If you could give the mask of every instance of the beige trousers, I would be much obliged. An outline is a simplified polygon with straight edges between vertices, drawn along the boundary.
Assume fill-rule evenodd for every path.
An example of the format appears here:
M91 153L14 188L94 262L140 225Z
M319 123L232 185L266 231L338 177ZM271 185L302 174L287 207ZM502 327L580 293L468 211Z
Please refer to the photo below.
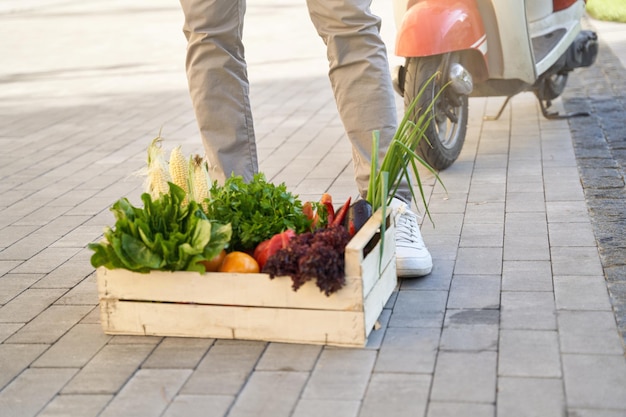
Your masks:
M184 31L188 44L186 64L190 93L209 165L211 178L221 183L233 173L249 180L258 170L257 155L249 95L249 85L242 41L242 31L246 4L245 0L180 0L185 17ZM327 47L330 79L340 117L353 148L353 163L357 188L362 197L366 196L370 170L372 132L377 129L381 134L381 156L387 147L397 127L397 115L386 50L380 35L380 19L370 12L371 0L306 0L310 17L318 33ZM402 190L400 197L410 200L407 190Z

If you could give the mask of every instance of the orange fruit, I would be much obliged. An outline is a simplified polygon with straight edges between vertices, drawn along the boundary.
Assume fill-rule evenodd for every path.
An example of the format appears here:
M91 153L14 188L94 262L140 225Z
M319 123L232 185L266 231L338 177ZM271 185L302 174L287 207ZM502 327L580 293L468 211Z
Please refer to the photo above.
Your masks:
M246 253L238 251L234 251L226 254L218 272L245 273L258 273L260 270L258 262L254 258L254 257Z
M223 249L220 253L213 258L209 260L203 261L199 261L204 264L207 273L208 272L214 272L218 271L226 255L226 251Z

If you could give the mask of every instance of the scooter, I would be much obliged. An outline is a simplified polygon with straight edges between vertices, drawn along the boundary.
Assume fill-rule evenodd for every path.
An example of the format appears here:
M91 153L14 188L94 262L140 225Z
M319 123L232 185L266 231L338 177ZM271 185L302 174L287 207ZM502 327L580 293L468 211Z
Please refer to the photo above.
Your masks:
M548 110L553 100L560 96L566 85L568 74L576 68L592 66L598 54L598 39L594 32L581 29L581 20L585 12L585 0L393 0L397 29L395 55L405 58L405 64L394 69L394 88L403 97L407 111L413 101L418 100L411 117L416 121L422 109L428 109L432 102L432 118L425 132L426 140L421 140L417 152L434 168L440 170L447 168L458 158L465 140L468 118L468 97L502 96L506 99L499 112L490 119L498 119L511 98L518 93L532 91L539 101L543 115L548 119L582 116L586 113L560 114Z

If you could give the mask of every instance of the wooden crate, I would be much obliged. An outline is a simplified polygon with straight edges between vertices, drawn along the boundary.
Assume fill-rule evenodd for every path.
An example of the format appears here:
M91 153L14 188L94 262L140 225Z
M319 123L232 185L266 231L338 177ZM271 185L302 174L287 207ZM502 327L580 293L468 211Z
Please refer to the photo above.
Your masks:
M99 267L97 274L102 326L106 334L223 338L360 347L364 345L382 310L397 284L395 260L394 228L388 217L384 249L381 262L379 235L382 215L378 210L346 246L346 286L330 296L325 296L311 280L294 293L290 277L269 278L268 274L253 274L174 272L154 271L146 275L121 269L109 270Z

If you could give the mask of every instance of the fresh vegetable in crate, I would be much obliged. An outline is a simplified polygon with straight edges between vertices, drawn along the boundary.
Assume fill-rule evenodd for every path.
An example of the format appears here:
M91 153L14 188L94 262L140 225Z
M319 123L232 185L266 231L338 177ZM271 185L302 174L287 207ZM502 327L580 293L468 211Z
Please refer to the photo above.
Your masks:
M303 203L293 194L288 191L285 184L276 185L267 181L263 173L257 173L251 181L246 183L241 176L230 176L222 187L214 182L209 192L210 196L207 207L207 217L222 223L229 223L232 227L232 238L229 250L252 252L258 244L286 230L291 229L297 234L310 231L312 225L312 221L303 210ZM321 215L318 221L318 226L325 225L326 219L324 211L317 209Z
M337 291L345 285L345 248L351 236L343 225L334 225L329 227L299 234L290 239L287 246L279 250L267 259L262 271L269 274L271 279L280 276L290 276L293 282L292 287L296 292L306 281L314 280L320 291L324 292L327 296Z
M206 272L202 261L208 261L216 256L228 245L232 233L230 225L209 221L205 214L196 201L191 200L187 204L183 204L187 194L183 189L170 182L169 192L154 199L147 193L142 194L143 208L135 207L125 197L119 200L110 208L116 219L115 228L105 228L103 241L89 244L89 248L94 251L90 261L95 268L103 266L109 269L121 268L144 273L154 270Z

